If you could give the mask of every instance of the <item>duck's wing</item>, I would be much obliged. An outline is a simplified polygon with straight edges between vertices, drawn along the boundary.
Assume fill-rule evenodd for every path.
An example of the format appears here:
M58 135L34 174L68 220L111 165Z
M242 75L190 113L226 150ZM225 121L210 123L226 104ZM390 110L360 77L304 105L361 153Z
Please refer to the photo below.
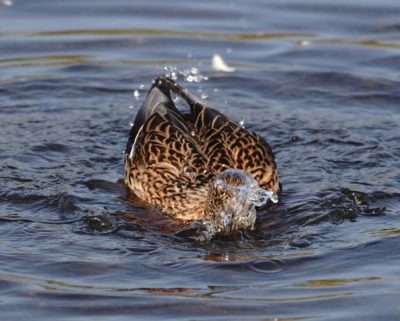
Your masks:
M173 103L169 89L155 81L137 115L128 140L125 159L126 163L126 176L141 175L135 179L127 176L127 181L132 180L132 184L147 182L161 189L173 188L181 183L194 183L204 178L204 172L207 168L207 158L202 152L197 142L193 139L184 119ZM142 188L137 186L134 190Z
M136 150L133 156L133 160L138 164L146 167L162 165L173 168L178 173L193 170L198 170L202 167L204 170L207 161L197 143L186 131L182 130L180 121L176 125L174 116L168 115L162 115L156 112L147 119L137 139Z
M138 196L151 204L159 206L165 211L184 219L201 217L203 212L210 178L214 176L207 168L207 160L198 147L195 141L166 117L157 112L148 118L137 139L135 150L132 158L126 158L126 181L128 185Z
M146 122L152 115L157 113L165 118L170 120L175 126L179 127L184 131L188 130L180 113L176 108L171 98L169 90L164 86L158 84L156 81L150 89L146 98L141 107L137 113L126 145L125 152L131 159L135 152L135 148L137 140Z
M173 92L186 100L191 108L191 123L193 127L196 140L207 159L207 166L217 172L219 172L227 168L238 168L250 173L263 187L276 192L280 191L279 184L278 173L272 150L266 141L256 133L246 130L213 108L201 99L191 94L170 79L165 78L161 78L157 80Z
M202 148L209 161L209 166L214 168L219 171L230 167L241 169L251 174L259 183L263 187L269 190L279 192L279 186L278 175L273 153L267 142L260 136L256 133L246 130L220 113L208 107L205 107L197 104L193 108L194 120L194 125L199 136Z

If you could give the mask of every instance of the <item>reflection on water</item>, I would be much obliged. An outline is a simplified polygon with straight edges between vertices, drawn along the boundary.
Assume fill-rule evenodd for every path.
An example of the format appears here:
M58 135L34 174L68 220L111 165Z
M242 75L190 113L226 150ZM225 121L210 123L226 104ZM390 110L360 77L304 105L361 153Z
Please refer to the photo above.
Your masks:
M0 1L0 74L0 235L0 300L3 320L18 320L29 313L32 319L52 320L56 317L82 319L105 318L109 320L129 319L214 320L393 320L399 317L399 247L400 161L399 66L399 23L400 5L395 1L341 1L329 4L322 1L261 1L218 3L174 0L167 8L162 1L73 1L62 3L45 0L33 1ZM161 74L173 77L223 112L266 138L275 150L284 189L280 203L259 214L255 231L205 244L196 240L192 227L177 224L157 210L149 208L126 189L121 180L123 173L122 154L132 119L154 77ZM211 59L217 53L236 71L228 73L212 69Z

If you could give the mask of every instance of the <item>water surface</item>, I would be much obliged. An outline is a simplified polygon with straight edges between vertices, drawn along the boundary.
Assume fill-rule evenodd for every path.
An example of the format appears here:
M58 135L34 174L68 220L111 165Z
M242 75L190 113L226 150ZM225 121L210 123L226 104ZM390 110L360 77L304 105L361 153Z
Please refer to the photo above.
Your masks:
M2 320L18 320L27 315L36 320L52 320L56 317L74 320L397 320L400 316L400 211L400 127L400 4L396 1L257 1L235 2L143 1L14 1L0 1L0 300ZM246 128L257 131L268 140L275 152L284 189L280 204L260 214L256 229L244 238L200 244L192 239L187 231L154 209L149 209L132 197L121 182L123 171L122 154L132 120L155 76L176 73L179 82L237 121L244 120ZM227 73L213 71L209 60L216 52L237 70Z

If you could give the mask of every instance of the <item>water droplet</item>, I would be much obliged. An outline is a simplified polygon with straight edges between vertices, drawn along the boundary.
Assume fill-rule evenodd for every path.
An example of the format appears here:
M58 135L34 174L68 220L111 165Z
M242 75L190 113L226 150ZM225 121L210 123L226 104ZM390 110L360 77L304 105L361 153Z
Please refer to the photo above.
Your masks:
M300 41L296 44L300 47L305 47L309 46L313 44L311 41L307 40L303 40L301 41Z
M127 107L130 109L133 109L134 107L135 106L131 105Z
M145 85L144 87L144 84L141 84L139 87L139 89L144 89Z
M184 170L184 174L190 178L193 178L195 175L195 170L191 167L187 167L185 171Z
M136 99L139 99L140 95L140 92L138 90L134 90L133 95Z
M201 96L202 99L207 99L208 97L209 96L205 93L202 93Z
M133 122L129 122L129 126L132 127L133 127L134 123Z
M190 134L192 135L190 136L195 136L195 132L193 131L192 130Z
M231 224L232 220L232 215L230 214L228 214L224 217L223 222L225 229L227 226Z
M216 54L212 57L211 62L212 67L215 71L230 72L234 72L236 69L234 67L228 66L221 56L220 56Z
M1 4L5 6L10 7L13 5L13 0L1 0Z
M241 118L241 120L239 122L240 127L244 129L245 127L245 123L243 118Z
M194 67L190 68L192 69L184 70L182 73L186 80L186 81L191 82L200 82L204 80L208 80L208 77L201 74L198 68Z

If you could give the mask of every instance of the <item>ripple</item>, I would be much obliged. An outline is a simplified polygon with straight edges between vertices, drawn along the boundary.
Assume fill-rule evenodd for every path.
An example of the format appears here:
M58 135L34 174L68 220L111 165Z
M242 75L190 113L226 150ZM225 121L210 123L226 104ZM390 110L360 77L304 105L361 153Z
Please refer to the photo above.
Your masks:
M219 270L234 271L232 270L241 271L249 271L259 273L278 273L285 269L285 265L283 262L276 260L253 260L255 261L242 262L238 262L220 263L214 266L214 268Z
M399 5L395 1L335 3L269 3L267 18L263 1L220 3L175 1L167 8L139 1L129 3L125 1L59 2L44 0L39 3L20 1L0 14L4 27L0 34L0 67L3 78L0 82L0 259L1 320L18 320L26 318L45 320L66 319L168 319L172 320L203 319L245 320L394 319L398 316L400 208L399 177L399 43L397 38ZM189 90L207 97L208 102L239 123L243 118L247 127L267 139L275 153L284 190L279 204L259 212L255 230L233 237L200 243L195 240L196 229L177 222L129 193L120 180L123 176L123 150L133 113L139 106L153 77L167 73L186 84ZM216 53L235 65L236 74L224 74L213 71L209 60ZM132 96L134 89L140 89L139 100Z
M65 153L69 153L71 149L69 146L63 144L55 143L49 143L45 144L37 145L31 147L31 150L35 152L54 152Z
M23 194L12 192L7 192L5 193L0 193L0 200L16 204L23 204L30 205L33 209L37 209L50 207L51 208L55 208L63 212L73 212L79 209L79 204L84 199L79 197L71 195L65 192L61 192L56 194L37 194L29 193Z

